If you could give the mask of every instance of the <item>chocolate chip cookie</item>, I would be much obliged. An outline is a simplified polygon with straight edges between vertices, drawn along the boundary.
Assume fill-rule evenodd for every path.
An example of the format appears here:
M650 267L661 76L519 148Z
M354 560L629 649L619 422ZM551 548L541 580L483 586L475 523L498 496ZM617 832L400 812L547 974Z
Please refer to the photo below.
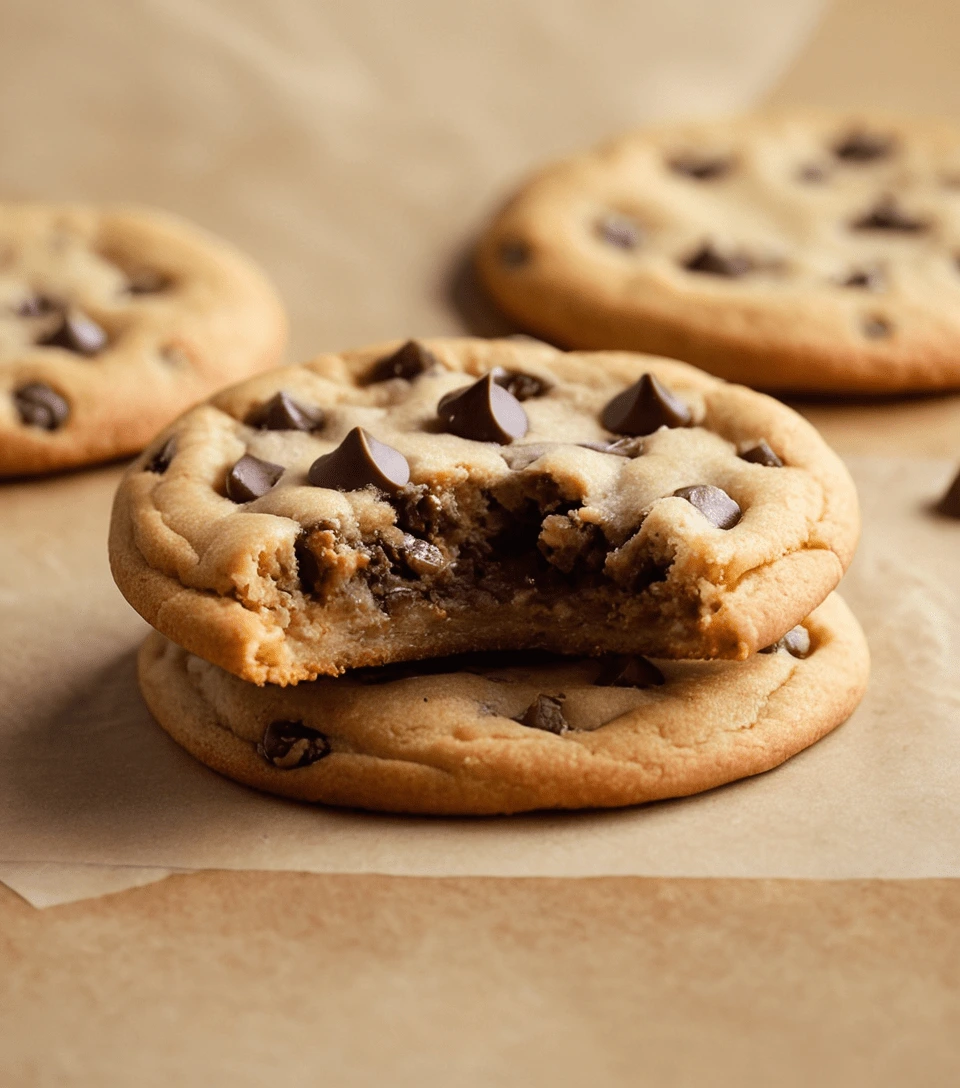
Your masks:
M652 662L641 657L563 659L529 652L472 655L354 672L286 688L251 686L152 632L140 651L140 687L153 714L171 736L206 765L247 785L301 800L387 811L438 814L495 814L537 809L623 806L694 793L775 767L847 719L863 695L870 663L862 632L841 599L831 595L782 646L742 662Z
M32 204L0 204L0 476L39 473L102 461L140 451L162 426L221 386L279 363L286 333L285 316L274 290L248 259L218 239L170 215L154 211Z
M800 113L664 126L642 130L543 170L524 185L488 228L477 253L480 275L499 304L525 327L567 347L645 350L688 361L724 378L766 389L838 393L936 390L960 385L960 132L954 127L875 114Z
M111 534L113 576L126 597L154 627L192 652L249 681L288 684L351 668L479 650L536 648L570 654L637 653L668 657L747 657L791 629L833 590L852 555L860 528L855 490L846 469L808 423L774 399L711 377L684 364L627 353L568 353L531 341L443 339L367 348L273 371L224 392L178 419L126 473L116 497Z

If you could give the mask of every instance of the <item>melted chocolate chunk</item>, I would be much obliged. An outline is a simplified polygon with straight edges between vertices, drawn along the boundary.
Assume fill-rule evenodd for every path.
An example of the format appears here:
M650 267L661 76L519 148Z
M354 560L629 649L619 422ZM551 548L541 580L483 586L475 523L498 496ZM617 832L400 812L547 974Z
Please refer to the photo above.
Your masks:
M305 528L298 535L294 542L294 554L297 561L297 574L302 592L308 594L315 592L317 586L320 581L321 573L319 563L309 544L309 540L312 530Z
M427 541L405 533L398 557L409 569L415 575L421 577L437 574L447 566L447 562L439 548Z
M635 221L624 215L617 213L609 213L599 220L596 225L596 232L602 240L615 247L631 251L639 246L642 237L641 230Z
M885 196L871 210L850 223L853 229L867 231L886 231L908 233L916 233L924 231L930 226L928 222L907 213L901 208L893 196Z
M599 452L627 458L634 458L643 454L644 448L642 440L637 437L630 436L604 442L590 442L577 444L582 448L590 449Z
M593 683L598 686L631 687L641 689L665 684L663 673L651 662L641 655L619 655L603 661L600 672Z
M893 325L886 319L880 316L873 316L865 319L862 324L862 330L865 336L872 339L878 339L887 337L893 332Z
M754 261L744 254L733 252L724 254L715 249L711 243L706 243L684 262L684 267L690 272L715 275L730 278L738 278L754 270Z
M366 383L371 384L394 379L412 380L421 374L441 366L438 357L417 341L409 340L396 351L373 364L365 379Z
M58 304L47 296L40 294L34 294L22 300L15 309L17 316L25 318L42 317L58 311L60 308Z
M262 739L257 746L258 754L267 762L279 769L288 770L308 766L321 760L332 753L329 740L325 734L298 721L273 721L266 727Z
M521 716L514 719L525 726L546 731L558 735L566 733L570 728L562 713L562 704L560 699L541 694L536 699Z
M531 255L529 247L526 243L519 240L510 240L501 244L499 248L499 258L502 264L511 269L516 269L524 266L529 260Z
M357 490L371 484L389 493L397 492L408 483L410 474L407 460L398 450L379 441L359 427L354 427L335 450L316 459L310 467L307 480L314 486L343 491Z
M801 659L805 658L811 653L811 642L809 634L805 627L798 625L789 631L777 642L759 651L766 654L783 651L784 650L794 657Z
M946 516L954 518L960 518L960 474L959 472L937 505L938 512Z
M176 453L176 437L170 437L164 443L150 458L144 466L144 470L160 475L164 474L169 467Z
M614 433L635 436L643 436L653 433L662 426L673 428L690 425L693 416L687 405L652 374L646 372L639 381L610 400L603 410L601 417L604 426Z
M262 460L247 453L236 462L227 474L225 486L227 497L236 503L246 503L264 495L276 485L285 470L283 466Z
M406 531L424 536L439 534L446 521L443 504L440 499L423 485L408 485L394 498L394 505L397 512L397 525Z
M889 156L896 145L892 137L869 133L863 130L854 129L835 143L832 149L835 156L843 162L857 164L872 162Z
M69 405L66 399L46 384L34 381L17 388L13 393L13 401L21 420L24 424L50 431L57 430L68 419L70 412Z
M542 378L519 371L495 366L491 372L497 385L505 389L520 402L536 397L543 396L553 388L552 384Z
M437 408L438 415L448 432L471 440L507 444L524 435L529 427L527 416L516 397L497 382L495 373L490 372L463 390L454 391L441 398Z
M883 286L883 278L878 269L853 269L841 282L841 286L865 289L875 291L881 290Z
M307 432L317 431L323 427L325 420L325 412L318 407L306 405L296 400L284 391L279 391L271 399L252 410L244 420L248 425L265 430L293 430Z
M738 455L740 458L748 462L768 467L783 467L783 462L765 440L761 439L758 443Z
M731 529L741 520L742 512L738 504L723 490L712 485L694 485L677 489L673 494L688 501L716 527L725 530Z
M672 171L699 181L713 180L721 177L728 173L731 167L731 162L729 158L718 156L704 156L693 154L688 154L673 159L669 164Z
M66 314L56 329L50 334L39 341L40 345L59 347L86 356L94 356L108 344L107 332L94 321L79 311L73 311Z

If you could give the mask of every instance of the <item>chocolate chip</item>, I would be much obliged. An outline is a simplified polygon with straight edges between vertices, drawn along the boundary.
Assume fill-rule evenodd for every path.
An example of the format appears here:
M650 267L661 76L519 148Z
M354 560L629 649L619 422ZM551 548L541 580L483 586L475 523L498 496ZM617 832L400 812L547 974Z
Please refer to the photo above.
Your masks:
M758 443L739 454L740 458L748 462L768 467L783 467L783 462L765 440L761 439Z
M359 427L354 427L335 450L316 459L311 466L308 475L309 482L315 486L343 491L357 490L371 484L387 492L397 492L408 482L410 474L407 460L399 451L375 438Z
M732 278L737 278L750 272L754 267L754 263L746 254L736 253L724 254L715 249L711 243L706 243L684 262L684 266L688 271Z
M700 181L711 180L721 177L730 171L731 163L728 158L715 156L700 156L692 154L677 157L670 162L670 167L674 172Z
M890 156L896 143L891 137L868 133L864 130L854 129L835 143L832 149L837 158L848 163L867 163Z
M502 264L509 268L519 268L526 264L530 257L530 250L526 243L518 240L508 240L499 246L499 257Z
M237 461L227 474L225 488L227 497L236 503L246 503L264 495L274 487L285 471L284 467L247 454Z
M294 542L294 554L297 561L297 575L302 592L308 594L314 592L320 580L321 574L319 562L309 543L312 530L305 528L298 535Z
M129 274L126 290L130 295L142 295L158 293L167 289L171 284L171 278L153 269L143 268L136 270Z
M637 437L628 436L605 442L597 442L577 443L580 447L603 453L629 458L634 458L643 454L644 446L642 440Z
M29 318L42 317L60 310L58 304L48 297L41 294L35 294L23 299L17 306L15 311L18 317Z
M365 382L370 384L398 378L406 380L411 380L430 370L440 367L440 361L434 353L415 340L409 340L396 351L376 362L365 377Z
M639 227L635 221L624 215L617 213L609 213L599 220L596 225L596 231L599 237L609 244L621 249L630 250L635 249L640 243L642 235Z
M695 485L677 489L673 494L688 501L713 524L718 528L726 530L731 529L741 520L742 512L738 504L723 490L712 485Z
M960 518L960 474L959 472L935 508L940 513L951 518Z
M494 376L494 381L521 402L536 397L543 396L553 388L552 384L542 378L516 370L496 367L491 372Z
M39 341L41 345L58 347L87 356L95 355L107 345L108 339L106 332L94 321L81 312L74 310L64 315L58 327L50 334Z
M445 568L447 564L443 554L436 546L424 540L405 533L400 550L400 557L413 573L421 577L438 573Z
M643 688L663 685L665 681L663 674L652 662L640 655L618 655L603 661L600 673L593 683L598 686L605 686Z
M540 694L521 716L514 719L525 726L546 731L558 735L566 733L570 728L562 713L562 704L559 698Z
M527 416L516 397L497 382L495 373L490 372L466 388L452 392L441 398L436 409L448 432L472 440L507 444L524 435L529 427Z
M690 425L692 414L687 405L652 374L646 372L639 381L610 400L603 410L601 417L604 426L612 432L625 435L640 436L651 434L662 426L673 428Z
M800 167L797 171L796 176L799 181L810 184L819 184L824 182L827 177L827 172L825 168L816 164L807 164Z
M883 286L883 278L878 269L853 269L845 278L840 281L840 286L865 289L875 291L881 290Z
M68 419L70 412L69 405L66 399L46 384L38 382L24 384L13 392L13 400L21 420L24 424L38 427L50 431L56 430Z
M805 658L811 653L811 641L807 629L800 624L789 631L777 642L764 648L759 652L767 654L786 650L791 656L801 659Z
M891 323L886 319L880 316L874 316L864 319L862 325L862 330L865 336L872 339L877 339L886 337L891 334L893 327Z
M325 412L316 406L308 406L296 400L284 391L280 391L267 401L251 411L244 421L249 425L260 429L281 431L288 430L311 432L318 430L325 424Z
M144 470L150 472L162 475L167 471L175 455L176 449L176 438L170 436L145 464Z
M267 762L280 769L287 770L308 766L321 760L331 754L331 745L326 735L298 721L274 721L268 725L257 747L258 754Z
M921 232L928 228L929 222L907 214L892 196L885 196L868 212L853 221L851 227L857 230L876 230L911 233Z

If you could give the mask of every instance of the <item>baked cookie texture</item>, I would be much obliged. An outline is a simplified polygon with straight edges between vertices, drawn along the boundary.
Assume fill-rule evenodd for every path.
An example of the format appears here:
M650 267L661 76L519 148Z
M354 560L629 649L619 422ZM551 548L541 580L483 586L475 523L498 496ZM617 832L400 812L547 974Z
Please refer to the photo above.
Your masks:
M100 208L65 205L0 203L0 476L40 473L108 460L141 451L159 429L217 388L279 363L286 337L286 316L274 289L251 261L223 241L170 214L136 208Z
M661 657L748 657L802 620L835 587L852 556L860 528L856 492L846 469L809 424L775 400L669 360L623 353L568 353L525 340L438 339L321 356L305 365L274 370L221 393L173 423L127 471L115 500L109 547L114 578L127 599L155 628L191 652L250 682L289 684L352 668L480 650L542 649L566 654L643 653Z
M477 260L481 278L500 306L526 328L568 348L643 350L682 359L722 377L763 389L804 392L865 393L936 390L960 386L960 131L955 126L876 113L799 112L646 128L542 170L527 182L492 221L479 246Z
M799 649L756 654L744 662L644 662L640 677L595 659L543 659L523 653L419 663L406 671L388 667L287 687L255 687L198 658L154 632L143 645L139 659L140 687L154 716L173 739L214 770L253 787L300 800L402 813L475 814L632 805L697 792L774 768L846 720L863 696L870 666L863 634L845 604L834 594L803 623Z

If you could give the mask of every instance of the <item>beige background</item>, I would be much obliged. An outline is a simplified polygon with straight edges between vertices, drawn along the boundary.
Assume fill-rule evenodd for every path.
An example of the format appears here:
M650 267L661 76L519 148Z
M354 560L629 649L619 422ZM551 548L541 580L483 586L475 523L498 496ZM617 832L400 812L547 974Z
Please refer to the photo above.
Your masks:
M237 873L174 877L154 887L40 913L0 888L0 1081L13 1084L371 1084L694 1084L939 1084L954 1080L960 1007L955 971L960 890L956 882L880 882L428 880ZM590 35L580 34L575 3L341 5L87 2L73 5L6 0L0 46L3 146L0 185L7 195L84 196L149 199L192 213L256 252L282 284L298 323L297 353L386 334L453 329L463 311L474 328L491 321L461 282L452 306L446 270L497 187L530 162L659 111L729 109L720 59L733 57L736 72L773 55L782 29L768 13L785 5L742 5L740 20L712 21L714 5L592 4ZM895 105L960 116L960 87L954 77L960 14L950 3L839 0L770 100ZM905 405L817 406L810 412L840 448L958 455L960 412L953 397ZM463 94L501 120L459 131ZM408 103L427 121L423 152L411 163ZM497 64L464 65L454 43L495 49ZM694 30L715 45L713 60L683 61ZM771 62L736 94L758 94L777 69ZM385 192L408 193L398 216L378 205ZM276 117L261 108L279 92L291 106ZM375 67L363 59L369 42L379 43ZM262 198L264 177L287 179ZM445 45L423 55L425 36ZM545 80L567 93L544 96ZM313 131L310 154L297 138Z

